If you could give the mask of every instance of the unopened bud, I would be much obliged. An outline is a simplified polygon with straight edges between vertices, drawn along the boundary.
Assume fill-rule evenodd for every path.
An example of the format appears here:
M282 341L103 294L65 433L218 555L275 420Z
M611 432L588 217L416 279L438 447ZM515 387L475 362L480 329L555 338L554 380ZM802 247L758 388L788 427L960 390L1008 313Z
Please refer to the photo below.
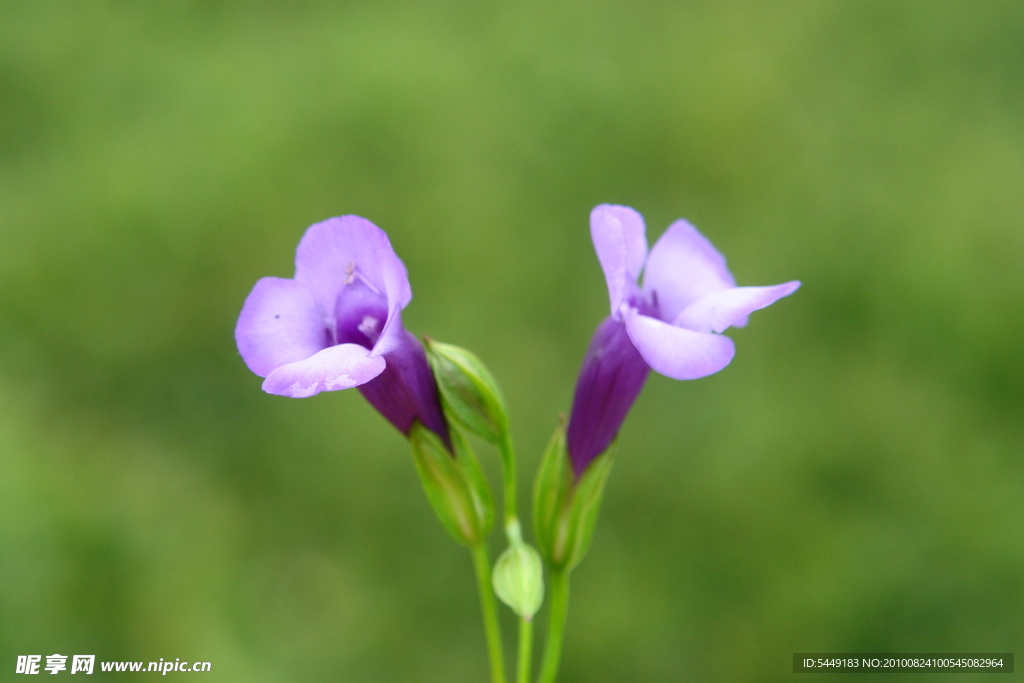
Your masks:
M437 383L446 414L472 433L494 444L503 438L508 426L507 414L503 398L496 382L490 372L474 354L463 348L429 339L424 339L429 362Z
M512 544L498 559L493 572L493 587L498 597L518 615L529 622L540 608L543 601L544 589L542 562L539 554L532 546L520 541Z

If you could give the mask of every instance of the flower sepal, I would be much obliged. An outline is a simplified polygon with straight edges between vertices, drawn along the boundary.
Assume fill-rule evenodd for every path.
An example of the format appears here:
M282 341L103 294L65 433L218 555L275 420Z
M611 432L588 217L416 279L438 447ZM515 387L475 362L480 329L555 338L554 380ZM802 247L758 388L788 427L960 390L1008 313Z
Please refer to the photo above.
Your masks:
M565 428L563 423L556 430L541 461L534 487L534 513L535 531L539 549L548 565L555 571L569 572L580 563L585 555L592 539L607 479L614 460L615 442L589 463L584 471L577 477L574 473L566 447Z
M491 443L497 443L507 435L508 425L507 412L502 394L494 377L476 355L460 347L424 337L424 344L430 365L437 383L444 410L448 418L457 422L471 433Z
M457 542L470 547L481 544L492 529L494 518L494 501L488 484L474 453L457 428L450 428L449 433L454 453L450 452L437 434L416 421L410 430L409 440L418 473L428 499L437 516L446 529Z

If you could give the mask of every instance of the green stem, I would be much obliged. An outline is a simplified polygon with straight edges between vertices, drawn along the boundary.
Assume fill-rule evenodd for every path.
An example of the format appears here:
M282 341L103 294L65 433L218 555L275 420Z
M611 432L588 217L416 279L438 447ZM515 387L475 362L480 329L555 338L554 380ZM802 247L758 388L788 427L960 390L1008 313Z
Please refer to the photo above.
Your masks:
M506 430L499 444L503 469L505 522L506 526L517 517L517 482L516 457L510 433Z
M490 662L492 683L505 683L502 638L497 609L492 587L491 570L488 553L485 543L479 543L471 548L475 568L484 625L488 648Z
M520 618L519 635L518 665L517 674L517 683L529 683L531 670L533 621Z
M541 672L537 683L555 683L558 672L567 613L569 594L569 576L568 571L560 570L552 570L549 575L550 589L550 608L546 642Z

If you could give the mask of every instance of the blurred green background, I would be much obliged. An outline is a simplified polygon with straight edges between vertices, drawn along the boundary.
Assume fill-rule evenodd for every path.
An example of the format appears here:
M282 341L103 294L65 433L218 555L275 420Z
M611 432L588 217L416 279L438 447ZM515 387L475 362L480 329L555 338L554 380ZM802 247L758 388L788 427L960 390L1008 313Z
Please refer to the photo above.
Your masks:
M652 242L675 217L689 218L722 250L741 285L803 280L803 289L730 333L739 348L732 366L708 379L679 383L653 375L626 423L594 545L574 579L562 681L789 681L795 651L1024 651L1024 4L1009 1L705 2L59 2L2 0L0 4L0 679L13 674L17 654L94 653L100 660L211 660L210 681L484 681L487 667L470 562L431 515L403 439L352 390L294 401L266 395L236 353L231 332L244 298L259 276L292 276L294 248L307 225L344 212L366 216L385 229L409 270L415 296L404 317L411 331L472 348L491 366L507 394L522 461L522 505L541 450L570 396L588 337L607 311L606 288L589 240L587 214L597 202L627 203L644 213Z

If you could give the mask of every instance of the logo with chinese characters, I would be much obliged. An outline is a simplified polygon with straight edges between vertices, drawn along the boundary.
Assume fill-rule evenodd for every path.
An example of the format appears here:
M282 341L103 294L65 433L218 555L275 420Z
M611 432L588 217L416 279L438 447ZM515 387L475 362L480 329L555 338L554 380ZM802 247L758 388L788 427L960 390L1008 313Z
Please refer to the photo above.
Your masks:
M16 674L39 674L42 659L42 655L19 655L17 659ZM93 674L95 655L72 655L70 673L74 674L78 673ZM54 675L59 672L67 670L68 655L54 654L46 656L46 664L43 670Z

